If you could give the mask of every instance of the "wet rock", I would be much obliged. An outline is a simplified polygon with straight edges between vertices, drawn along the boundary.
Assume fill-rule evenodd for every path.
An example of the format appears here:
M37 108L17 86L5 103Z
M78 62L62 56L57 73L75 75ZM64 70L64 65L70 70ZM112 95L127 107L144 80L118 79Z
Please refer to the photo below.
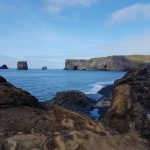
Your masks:
M27 61L19 61L17 64L17 69L20 70L28 70L28 66Z

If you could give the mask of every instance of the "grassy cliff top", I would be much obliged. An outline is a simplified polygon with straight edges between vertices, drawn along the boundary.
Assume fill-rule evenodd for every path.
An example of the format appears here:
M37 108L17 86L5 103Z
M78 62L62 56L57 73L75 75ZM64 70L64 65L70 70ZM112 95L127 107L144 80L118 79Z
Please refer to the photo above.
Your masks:
M150 63L150 55L127 55L129 56L125 56L127 60L128 59L130 61L134 61L140 63Z

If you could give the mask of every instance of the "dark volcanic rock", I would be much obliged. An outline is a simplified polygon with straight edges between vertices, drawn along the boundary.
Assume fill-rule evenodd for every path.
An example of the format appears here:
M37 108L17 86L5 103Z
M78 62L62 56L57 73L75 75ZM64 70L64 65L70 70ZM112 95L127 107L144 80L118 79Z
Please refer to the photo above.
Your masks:
M45 102L45 103L48 107L52 105L56 104L67 109L82 113L83 114L88 114L90 109L91 109L92 105L93 107L94 102L90 99L83 93L79 91L65 91L63 92L58 92L54 98L50 101Z
M41 70L47 70L47 66L45 66L41 68L43 69Z
M28 66L27 61L19 61L17 64L17 69L20 70L28 70Z
M112 92L114 87L114 85L108 85L102 88L102 89L98 91L98 94L100 94L106 97L107 98L111 97L112 96Z
M8 69L7 65L3 64L5 65L0 66L0 69Z
M39 105L38 100L33 96L29 94L31 93L29 93L18 88L17 88L9 83L2 77L0 75L0 108L10 107L15 106L22 106L24 105L29 106L33 106L38 107Z
M150 75L147 69L140 69L138 70L132 70L127 73L122 79L118 80L115 82L115 86L113 92L112 102L111 107L108 111L105 117L105 124L111 128L116 130L119 132L126 132L130 130L128 129L134 128L143 136L146 138L150 138L150 119L147 117L150 111L150 90L149 92L150 86Z

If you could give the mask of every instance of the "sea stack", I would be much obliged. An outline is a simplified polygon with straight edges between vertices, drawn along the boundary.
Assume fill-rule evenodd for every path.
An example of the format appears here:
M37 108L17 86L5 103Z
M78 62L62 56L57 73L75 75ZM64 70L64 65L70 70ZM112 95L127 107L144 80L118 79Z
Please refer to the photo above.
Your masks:
M45 66L41 68L43 69L41 70L47 70L47 66Z
M0 69L8 69L7 65L3 64L5 65L0 66Z
M28 70L28 66L27 61L19 61L17 64L17 69L20 70Z

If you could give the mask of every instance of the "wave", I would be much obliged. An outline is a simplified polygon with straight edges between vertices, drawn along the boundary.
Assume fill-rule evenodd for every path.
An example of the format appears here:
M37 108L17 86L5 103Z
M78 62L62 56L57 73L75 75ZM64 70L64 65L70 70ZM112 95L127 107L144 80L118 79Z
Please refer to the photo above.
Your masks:
M96 93L104 87L106 86L114 83L114 81L109 81L105 82L97 82L89 85L88 87L89 87L87 91L86 90L85 94L95 94Z

